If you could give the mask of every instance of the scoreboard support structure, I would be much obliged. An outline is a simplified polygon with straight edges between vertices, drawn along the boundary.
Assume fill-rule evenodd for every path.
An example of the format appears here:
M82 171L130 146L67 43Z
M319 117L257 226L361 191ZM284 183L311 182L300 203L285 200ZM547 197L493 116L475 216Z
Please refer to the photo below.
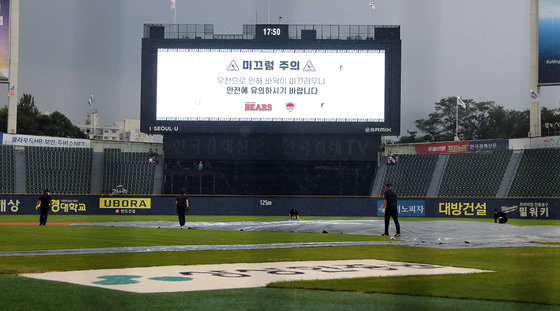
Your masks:
M184 189L192 193L208 194L303 195L368 195L374 177L382 136L396 136L400 134L401 54L400 28L395 26L351 25L288 25L284 24L244 25L242 35L221 35L213 33L213 25L146 25L142 42L141 128L144 133L164 135L164 149L166 156L166 169L163 193L176 193Z

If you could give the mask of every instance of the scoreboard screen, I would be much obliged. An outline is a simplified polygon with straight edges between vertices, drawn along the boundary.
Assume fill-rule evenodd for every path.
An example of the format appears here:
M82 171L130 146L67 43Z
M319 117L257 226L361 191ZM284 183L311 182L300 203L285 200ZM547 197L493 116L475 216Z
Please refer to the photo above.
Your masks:
M385 52L376 50L303 50L222 49L158 49L156 121L195 121L306 122L384 122L384 110Z
M161 40L154 42L144 39L143 46L142 81L142 131L149 133L276 133L302 133L309 134L342 133L362 134L375 133L387 135L398 133L400 124L400 45L398 51L398 59L394 58L395 50L390 46L377 45L365 40L359 44L334 40L329 44L305 40L262 41L256 40Z

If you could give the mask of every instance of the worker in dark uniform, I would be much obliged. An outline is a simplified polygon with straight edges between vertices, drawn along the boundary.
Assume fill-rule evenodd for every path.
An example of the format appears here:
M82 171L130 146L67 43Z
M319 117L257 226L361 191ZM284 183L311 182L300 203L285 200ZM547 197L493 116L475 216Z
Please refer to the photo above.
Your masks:
M186 191L183 191L181 195L176 199L176 206L180 228L183 229L185 224L185 212L188 211L189 207L189 202Z
M493 211L495 223L505 224L508 220L506 213L505 213L501 211L496 210L498 209L494 209Z
M299 212L295 209L291 209L289 213L289 216L291 220L294 216L298 221L300 219Z
M397 195L392 188L392 184L388 183L386 186L386 190L384 196L384 201L382 207L382 209L385 215L385 227L384 231L383 236L389 236L389 232L388 230L391 216L393 218L396 228L396 232L395 236L396 238L400 237L400 225L398 219L398 212Z
M39 198L36 204L36 211L39 207L40 211L40 221L39 225L46 225L47 221L48 213L52 206L52 198L50 197L50 193L48 189L45 189L43 193Z

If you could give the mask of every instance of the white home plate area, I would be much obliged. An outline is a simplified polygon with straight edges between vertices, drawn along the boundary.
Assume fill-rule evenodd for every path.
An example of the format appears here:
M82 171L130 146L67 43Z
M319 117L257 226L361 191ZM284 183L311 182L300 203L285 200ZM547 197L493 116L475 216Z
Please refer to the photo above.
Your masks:
M367 259L365 260L307 261L227 264L209 265L169 266L76 271L27 274L21 274L21 276L38 279L58 281L116 290L140 293L175 292L262 287L273 282L303 280L316 280L369 277L450 274L462 274L486 272L492 271L425 264L386 261Z

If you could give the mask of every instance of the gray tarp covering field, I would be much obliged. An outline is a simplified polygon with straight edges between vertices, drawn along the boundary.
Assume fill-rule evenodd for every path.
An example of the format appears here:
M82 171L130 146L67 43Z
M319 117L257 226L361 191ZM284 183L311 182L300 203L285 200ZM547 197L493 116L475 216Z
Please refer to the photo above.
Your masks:
M401 221L401 231L402 235L399 240L392 240L377 242L332 242L298 243L255 244L239 245L184 245L104 248L55 250L33 251L0 252L0 256L51 255L70 254L114 253L211 250L252 249L337 246L362 245L399 245L453 249L458 248L511 247L545 247L550 245L537 244L532 242L560 242L560 226L520 226L487 222L443 220L439 221ZM295 232L339 234L380 235L383 231L385 223L381 220L283 220L264 222L187 222L185 227L194 230L270 231L275 232ZM75 224L82 226L105 226L173 229L179 229L177 222L163 221L144 221L140 222L114 222L83 224ZM394 235L395 229L392 220L389 231Z
M444 248L501 247L526 246L535 246L533 242L560 242L560 226L520 226L505 224L496 224L492 222L437 220L435 221L401 221L401 237L395 243L401 245L420 246ZM201 230L265 231L276 232L295 232L341 234L380 235L384 229L384 220L295 220L283 219L283 220L264 222L187 222L185 228ZM89 225L115 226L155 228L179 228L177 222L158 221L160 222L129 222L95 223ZM389 232L394 235L396 229L391 220Z

